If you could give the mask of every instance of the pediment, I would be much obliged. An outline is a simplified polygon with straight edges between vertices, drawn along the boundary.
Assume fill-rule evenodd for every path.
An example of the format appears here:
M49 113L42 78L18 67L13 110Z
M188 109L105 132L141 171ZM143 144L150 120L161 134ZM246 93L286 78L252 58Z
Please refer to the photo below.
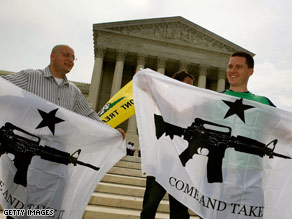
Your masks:
M171 17L169 18L162 18L117 22L99 24L95 24L94 27L95 30L106 30L111 31L125 35L138 37L167 42L171 43L175 43L192 47L200 48L224 52L231 53L238 50L245 51L253 55L252 53L229 41L199 26L181 17Z

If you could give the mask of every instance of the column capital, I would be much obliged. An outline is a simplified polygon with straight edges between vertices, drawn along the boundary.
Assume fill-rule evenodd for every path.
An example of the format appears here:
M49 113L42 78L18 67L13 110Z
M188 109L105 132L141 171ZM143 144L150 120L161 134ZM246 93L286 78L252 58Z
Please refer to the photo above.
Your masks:
M116 60L119 61L124 61L127 53L125 50L119 50L118 52L117 50L116 56Z
M202 75L207 76L207 72L208 66L206 65L201 65L200 63L199 68L199 75Z
M157 60L157 68L165 68L166 60L168 60L164 57L158 57Z
M145 63L147 59L147 55L146 54L142 54L138 53L137 56L137 65L141 65L145 66Z
M99 47L94 49L95 58L104 58L105 52L106 52L106 48L104 47Z
M186 71L187 73L188 64L184 61L180 61L179 64L179 71Z
M218 68L218 79L226 79L226 69L222 68Z

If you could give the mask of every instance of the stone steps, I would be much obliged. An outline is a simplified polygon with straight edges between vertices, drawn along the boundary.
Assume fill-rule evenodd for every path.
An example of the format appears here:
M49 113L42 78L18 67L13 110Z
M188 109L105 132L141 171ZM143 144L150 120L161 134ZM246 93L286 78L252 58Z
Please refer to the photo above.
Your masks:
M134 159L130 159L130 161L127 161L126 158L122 158L125 160L121 160L114 166L118 167L122 167L132 169L136 169L141 170L141 165L140 163L136 163L138 162L140 162L136 160L136 162L133 162L135 161Z
M137 177L140 178L141 176L141 170L135 169L130 169L122 167L115 167L115 166L111 168L108 173L110 174L114 174L118 175L127 176Z
M105 193L95 192L92 196L89 203L91 205L107 206L112 207L122 208L131 209L135 209L140 211L142 207L143 197L137 197L129 195L122 195ZM158 209L159 212L168 213L168 200L162 200Z
M140 158L131 156L125 156L107 173L101 181L92 195L88 205L83 216L83 219L91 219L95 218L110 219L139 219L142 206L145 189L146 179L141 176L141 164ZM169 208L168 195L165 195L158 208L156 218L159 219L169 218ZM194 213L190 211L191 219L198 218Z
M140 217L140 210L126 209L113 207L97 206L88 205L84 214L83 218L90 219L139 219ZM168 219L170 214L157 212L156 217L156 219Z
M126 185L132 185L136 186L145 187L146 183L146 179L141 177L122 176L121 175L111 174L106 174L102 180L100 181L102 182L106 182L119 184Z
M129 195L137 197L143 197L144 195L145 188L140 186L126 185L119 184L113 183L104 182L100 182L95 191L96 192L108 193L112 193L120 195Z
M125 156L104 176L92 195L83 215L82 219L139 219L142 206L145 189L146 179L141 176L141 162L139 157ZM158 208L156 215L156 219L164 219L169 218L169 208L168 195L165 195ZM192 212L190 212L192 219L199 218ZM4 219L4 217L1 210L0 215L0 219Z

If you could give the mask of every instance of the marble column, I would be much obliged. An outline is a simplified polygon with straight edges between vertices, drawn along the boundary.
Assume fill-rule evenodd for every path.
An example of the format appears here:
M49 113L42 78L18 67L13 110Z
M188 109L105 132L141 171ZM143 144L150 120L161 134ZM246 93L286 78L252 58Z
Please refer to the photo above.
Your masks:
M126 134L127 141L133 142L136 147L137 148L138 148L139 142L138 136L136 131L137 129L136 117L135 114L130 118L129 119ZM145 67L145 63L147 58L146 55L142 54L138 54L137 57L137 61L136 72L140 71L140 69L144 69Z
M129 119L128 123L127 132L128 135L130 133L136 135L136 129L137 127L135 115L134 115ZM146 60L146 56L144 55L138 54L137 58L137 62L136 71L137 73L141 68L144 69Z
M117 52L115 68L114 73L110 97L112 97L121 87L123 72L124 65L124 61L126 56L126 52L124 51L119 51Z
M207 66L203 65L200 65L199 68L199 72L198 83L198 87L202 88L206 88L207 74Z
M97 107L100 90L101 79L102 73L103 61L106 49L104 48L96 48L95 51L95 59L93 71L90 85L89 90L88 101L93 110L97 110Z
M142 54L138 54L137 57L137 61L136 72L140 71L140 69L144 69L145 68L145 64L147 57L146 55Z
M167 58L162 57L158 57L157 62L157 72L162 73L160 74L165 74L166 59Z
M218 76L217 87L217 91L220 92L225 90L226 76L226 69L221 69L221 67L218 71Z

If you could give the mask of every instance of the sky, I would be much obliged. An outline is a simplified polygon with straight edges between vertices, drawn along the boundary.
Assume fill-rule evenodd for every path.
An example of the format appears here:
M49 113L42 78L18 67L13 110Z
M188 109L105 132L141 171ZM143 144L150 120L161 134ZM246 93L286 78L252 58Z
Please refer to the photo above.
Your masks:
M251 92L268 97L279 108L292 112L292 12L292 0L178 0L92 0L0 0L0 69L15 72L24 69L34 69L46 67L49 63L49 55L53 46L57 44L67 44L74 48L77 60L73 69L68 75L69 80L90 83L94 63L93 24L109 22L141 19L165 17L180 16L252 52L256 54L255 59L255 71L250 79L248 88Z

